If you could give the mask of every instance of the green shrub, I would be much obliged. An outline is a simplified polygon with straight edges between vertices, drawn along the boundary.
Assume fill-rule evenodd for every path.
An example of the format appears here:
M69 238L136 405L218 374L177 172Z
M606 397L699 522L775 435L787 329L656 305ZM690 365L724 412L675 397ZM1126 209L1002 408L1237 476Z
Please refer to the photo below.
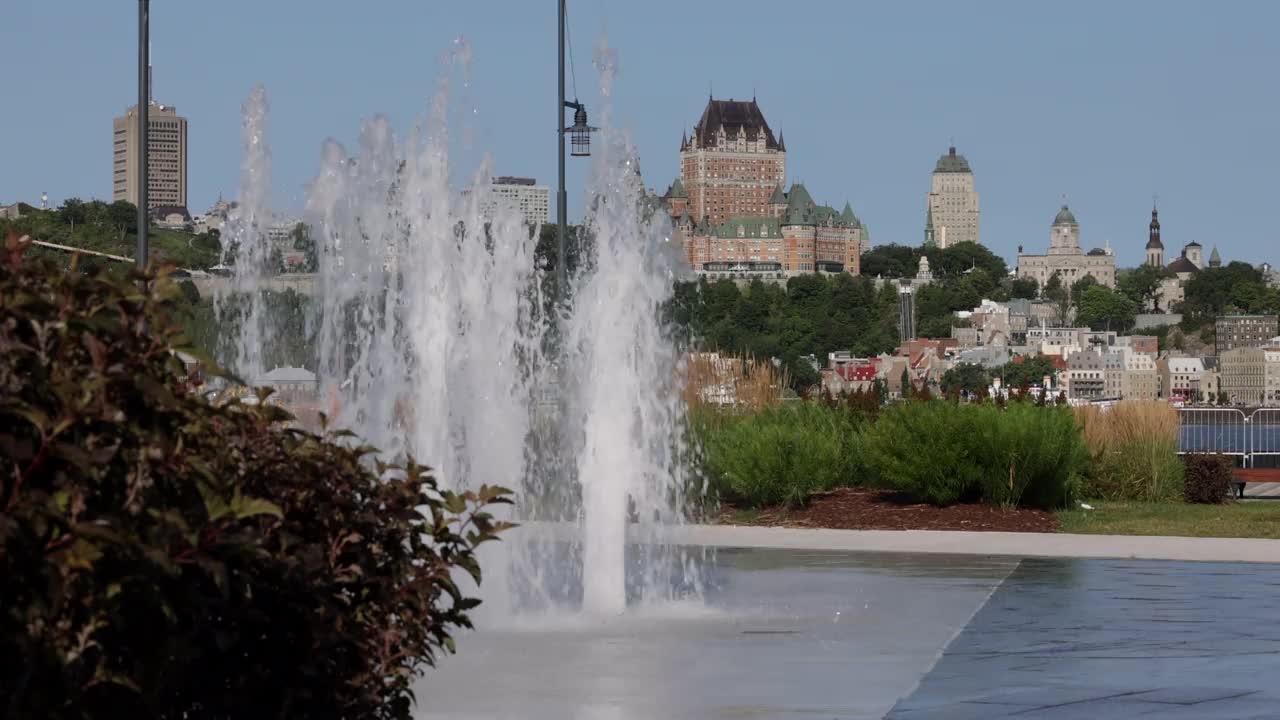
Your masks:
M725 499L751 507L758 507L781 504L796 506L804 504L810 494L851 482L857 470L856 432L846 413L817 402L796 402L766 408L747 416L724 416L715 421L703 420L700 428L704 466L714 489Z
M1185 474L1184 497L1187 502L1201 504L1219 504L1225 502L1230 493L1230 486L1234 467L1231 459L1224 455L1190 454L1185 457Z
M1030 403L1011 403L1007 407L991 404L958 404L942 401L901 403L887 410L865 434L865 449L870 472L886 486L935 505L981 500L1000 506L1022 506L1048 509L1065 506L1074 496L1079 477L1088 461L1082 440L1069 411L1055 407L1040 407Z
M972 410L977 415L975 443L982 473L982 497L986 502L1005 507L1019 506L1048 509L1065 507L1075 495L1080 476L1087 465L1087 451L1071 413L1064 409L1021 402L1002 410L990 405L975 406Z
M897 403L883 411L878 420L865 431L864 448L867 463L882 485L932 504L944 505L975 500L980 497L982 473L974 443L976 406L958 405L943 401Z
M286 427L287 413L267 404L210 406L171 350L179 338L167 320L176 288L164 281L150 283L165 292L144 292L133 282L26 260L14 239L0 259L0 656L0 716L87 720L118 717L203 719L277 717L408 719L411 715L411 684L440 651L453 649L452 630L470 626L468 611L478 603L453 582L460 569L480 581L475 549L503 528L482 511L484 504L505 501L503 490L488 488L462 495L442 491L422 465L369 468L368 450Z

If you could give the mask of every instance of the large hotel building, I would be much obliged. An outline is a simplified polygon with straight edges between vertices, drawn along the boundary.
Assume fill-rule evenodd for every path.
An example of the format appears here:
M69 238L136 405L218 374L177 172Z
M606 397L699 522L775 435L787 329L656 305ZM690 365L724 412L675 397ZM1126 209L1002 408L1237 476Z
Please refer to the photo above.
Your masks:
M173 106L160 105L152 102L149 108L148 209L165 208L186 208L188 203L188 152L187 119L177 114ZM137 106L131 106L124 115L113 119L113 201L123 200L137 204L139 195L138 180L138 129Z
M680 149L680 174L662 198L684 246L687 259L700 275L713 278L761 278L777 280L806 272L859 273L860 255L866 248L865 230L847 202L842 210L816 203L803 184L794 184L786 191L786 148L781 132L775 137L755 99L748 101L710 99L692 134L682 137Z

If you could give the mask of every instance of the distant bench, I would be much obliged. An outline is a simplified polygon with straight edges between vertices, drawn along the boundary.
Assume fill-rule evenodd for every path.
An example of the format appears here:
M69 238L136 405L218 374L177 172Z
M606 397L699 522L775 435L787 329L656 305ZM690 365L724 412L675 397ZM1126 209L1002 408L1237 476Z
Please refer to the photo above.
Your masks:
M1272 468L1254 469L1234 468L1232 479L1232 486L1237 498L1243 498L1246 483L1265 483L1280 482L1280 469Z

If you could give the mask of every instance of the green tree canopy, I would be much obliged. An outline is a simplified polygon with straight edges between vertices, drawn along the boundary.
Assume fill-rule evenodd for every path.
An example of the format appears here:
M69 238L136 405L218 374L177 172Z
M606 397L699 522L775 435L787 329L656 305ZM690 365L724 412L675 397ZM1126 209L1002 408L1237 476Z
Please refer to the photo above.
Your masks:
M1123 293L1096 284L1089 287L1083 292L1076 321L1095 330L1110 330L1122 332L1132 327L1138 307L1136 303Z
M1012 280L1009 294L1011 298L1020 299L1036 299L1039 292L1038 282L1033 278L1020 277Z
M1005 364L991 373L991 377L1000 377L1005 387L1010 388L1017 388L1025 386L1039 386L1045 376L1055 377L1057 373L1051 357L1043 355L1034 356L1023 357Z
M1138 267L1119 274L1117 281L1118 289L1137 304L1139 308L1156 308L1161 284L1165 278L1173 275L1167 268L1146 264ZM1172 308L1157 308L1167 311Z
M956 393L977 394L989 386L988 372L981 366L973 363L960 363L945 372L942 377L940 387L944 394Z

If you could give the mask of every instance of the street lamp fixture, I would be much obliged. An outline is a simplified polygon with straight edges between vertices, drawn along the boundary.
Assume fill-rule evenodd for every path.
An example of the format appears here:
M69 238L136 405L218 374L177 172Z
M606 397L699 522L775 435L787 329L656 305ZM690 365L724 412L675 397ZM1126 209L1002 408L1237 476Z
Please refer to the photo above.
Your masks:
M590 153L590 133L595 129L587 125L587 112L582 104L575 101L565 103L565 107L574 109L574 124L564 130L570 134L571 144L571 155L575 157L588 157Z

